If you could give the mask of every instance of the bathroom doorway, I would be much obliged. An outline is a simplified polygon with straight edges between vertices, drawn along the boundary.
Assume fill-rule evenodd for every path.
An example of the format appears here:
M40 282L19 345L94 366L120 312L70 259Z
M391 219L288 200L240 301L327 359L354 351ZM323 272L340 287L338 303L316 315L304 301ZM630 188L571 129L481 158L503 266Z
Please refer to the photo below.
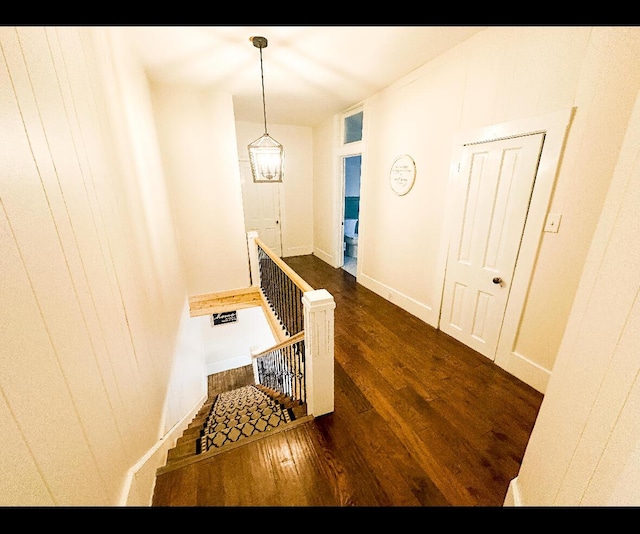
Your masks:
M357 270L358 244L360 203L361 162L362 160L361 154L357 154L347 156L343 158L343 176L344 190L343 219L343 257L342 268L355 277Z
M338 240L336 250L336 264L351 275L357 278L357 271L358 259L361 255L358 250L358 238L360 231L360 199L362 164L362 155L364 150L363 135L364 131L363 124L364 112L362 106L357 106L342 115L342 120L339 135L338 158L336 162L336 219L334 224L339 224L340 230L334 234Z

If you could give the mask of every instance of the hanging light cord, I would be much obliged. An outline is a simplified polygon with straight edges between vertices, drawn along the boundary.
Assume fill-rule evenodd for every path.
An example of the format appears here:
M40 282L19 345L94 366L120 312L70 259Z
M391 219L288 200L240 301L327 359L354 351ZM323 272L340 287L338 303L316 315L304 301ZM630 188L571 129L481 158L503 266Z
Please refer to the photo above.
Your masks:
M262 47L259 48L260 54L261 77L262 88L263 110L264 122L265 134L269 135L268 134L267 131L266 108L265 98L264 81L263 67L262 54Z

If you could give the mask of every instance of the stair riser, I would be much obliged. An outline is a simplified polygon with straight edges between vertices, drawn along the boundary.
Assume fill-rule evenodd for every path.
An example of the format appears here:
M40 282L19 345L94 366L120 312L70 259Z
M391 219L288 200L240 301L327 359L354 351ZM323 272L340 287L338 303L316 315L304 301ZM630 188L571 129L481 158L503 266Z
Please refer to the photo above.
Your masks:
M294 421L308 417L305 405L262 386L242 386L231 392L219 394L214 400L206 402L177 441L176 446L168 451L166 467L183 463L196 456L208 455L240 445L244 442L259 439L260 435L284 429ZM216 443L225 442L221 447L212 446L206 451L207 439L216 438L215 429L221 417L224 422L223 432L217 438ZM246 416L257 409L257 414ZM227 435L232 432L231 440ZM246 398L241 395L247 394Z

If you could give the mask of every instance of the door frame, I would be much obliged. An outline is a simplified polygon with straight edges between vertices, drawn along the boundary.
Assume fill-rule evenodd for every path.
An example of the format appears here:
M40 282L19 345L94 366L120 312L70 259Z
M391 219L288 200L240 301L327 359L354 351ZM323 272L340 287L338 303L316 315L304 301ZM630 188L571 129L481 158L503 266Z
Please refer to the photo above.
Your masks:
M455 188L458 177L458 169L465 146L507 138L541 133L545 135L537 173L535 179L519 252L514 272L494 362L517 377L527 376L526 382L542 385L548 381L548 373L513 350L519 326L521 322L528 289L533 276L535 263L543 236L544 227L559 167L563 149L575 108L571 108L531 118L506 122L458 133L454 138L446 205L446 218L444 222L439 257L439 270L437 274L442 290L437 309L442 310L443 295L450 235L453 229L453 204L455 200ZM439 311L438 328L441 320Z
M333 262L330 262L333 267L340 268L344 267L344 252L343 248L344 236L344 197L345 191L344 158L357 155L361 155L360 208L360 221L359 228L363 227L362 222L363 203L362 205L365 165L365 151L366 141L368 104L357 104L341 114L334 116L334 133L336 140L334 155L334 200L333 243ZM345 118L361 111L364 113L363 123L362 140L347 144L343 143L344 135L344 124ZM358 249L357 273L360 274L361 265L362 241L359 236Z
M360 175L359 180L361 185L362 181L362 153L352 153L354 154L343 155L339 156L341 162L342 176L342 194L341 217L341 239L344 243L344 235L345 227L344 229L345 213L346 191L346 159L353 157L360 157ZM345 247L341 247L341 252L339 257L340 261L340 266L344 268L344 259L346 252ZM357 188L361 197L361 187ZM356 267L358 262L356 257Z

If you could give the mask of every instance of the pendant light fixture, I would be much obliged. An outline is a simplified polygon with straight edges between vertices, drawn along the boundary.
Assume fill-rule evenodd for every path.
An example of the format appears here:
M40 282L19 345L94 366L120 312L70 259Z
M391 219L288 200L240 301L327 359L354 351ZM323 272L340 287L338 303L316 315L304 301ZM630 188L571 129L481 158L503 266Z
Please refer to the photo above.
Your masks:
M253 178L254 183L273 183L282 182L284 158L284 150L282 145L269 136L267 129L265 96L264 89L264 78L262 62L262 49L267 47L268 43L266 37L255 36L249 39L260 51L260 58L262 89L264 124L264 134L258 139L248 145L249 154Z

